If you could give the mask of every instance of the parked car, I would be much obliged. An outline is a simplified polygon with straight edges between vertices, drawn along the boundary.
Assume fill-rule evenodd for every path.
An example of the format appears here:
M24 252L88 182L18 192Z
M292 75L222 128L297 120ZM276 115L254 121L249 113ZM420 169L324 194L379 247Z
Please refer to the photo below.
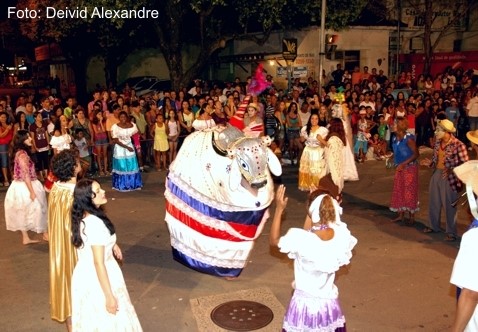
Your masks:
M156 92L167 90L171 88L171 82L168 80L162 80L157 77L153 76L141 76L137 77L132 77L125 80L125 81L118 85L118 91L122 91L125 88L126 84L132 89L136 91L136 95L140 96L144 96L148 94L152 94Z
M147 86L145 85L136 89L136 93L139 97L144 96L151 95L157 92L166 91L171 89L171 81L169 80L159 80Z

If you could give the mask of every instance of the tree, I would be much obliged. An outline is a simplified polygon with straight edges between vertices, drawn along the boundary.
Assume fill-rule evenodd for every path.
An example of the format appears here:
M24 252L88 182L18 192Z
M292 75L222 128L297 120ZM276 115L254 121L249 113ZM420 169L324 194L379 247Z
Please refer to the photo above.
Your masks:
M135 21L122 18L103 19L99 20L89 17L85 19L53 19L21 20L22 32L33 40L40 41L54 40L58 42L74 66L75 76L85 62L86 57L101 54L105 57L107 81L114 83L115 79L114 68L125 58L124 51L129 52L135 45L124 47L132 38L130 33L140 33L140 36L151 36L162 53L169 70L173 88L184 87L203 71L211 56L224 47L228 41L235 39L252 39L259 45L265 42L273 29L297 29L316 24L320 16L320 1L305 2L301 0L120 0L20 0L19 8L41 9L44 13L46 5L56 8L93 8L136 9L141 8L156 9L162 16L158 19ZM338 30L348 25L361 12L367 0L352 0L345 2L341 0L328 0L327 24L329 28ZM188 53L189 60L188 67L184 65L184 45L193 46L197 51ZM85 73L85 67L82 72L78 72L77 85L79 89ZM88 46L79 49L80 42L88 41Z
M86 85L87 78L86 73L88 63L91 57L99 55L103 57L105 62L105 76L107 84L116 85L117 81L117 71L118 67L142 39L135 37L141 25L138 20L105 19L88 15L85 19L79 18L64 19L56 18L46 18L46 7L51 7L57 9L72 9L93 8L107 8L108 1L98 0L92 0L85 4L81 1L47 0L19 0L17 8L28 8L32 10L39 10L42 14L41 18L35 19L25 19L19 20L22 33L32 40L38 43L46 43L55 42L59 44L74 73L77 90L77 98L81 101L86 101L87 96ZM137 8L132 4L125 1L111 7L116 9L127 8Z
M417 26L423 27L423 45L425 62L424 63L424 74L430 74L433 62L433 54L443 37L456 31L456 28L463 29L470 12L478 9L478 2L471 0L456 1L442 0L404 0L403 7L410 6L417 14ZM451 16L444 18L441 14L445 12L450 12L451 8Z
M259 45L263 44L268 38L273 29L298 29L316 24L320 17L320 1L305 2L300 0L232 0L227 2L223 0L153 0L151 4L165 14L165 20L154 20L153 25L159 41L159 47L165 57L173 87L178 88L186 85L200 73L208 63L209 58L229 41L236 39L249 39L254 41ZM357 17L366 4L366 0L353 0L345 2L338 0L328 0L327 24L329 28L338 30L344 28ZM198 51L192 65L188 68L184 68L182 51L185 41L198 46Z

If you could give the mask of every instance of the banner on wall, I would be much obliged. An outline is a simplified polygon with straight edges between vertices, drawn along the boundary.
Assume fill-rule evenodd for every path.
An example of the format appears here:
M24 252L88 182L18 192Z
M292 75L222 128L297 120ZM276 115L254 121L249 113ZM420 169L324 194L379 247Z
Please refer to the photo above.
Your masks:
M292 77L295 78L304 78L308 77L308 68L304 66L294 66L296 67L292 67ZM287 67L277 67L277 70L276 77L285 78L287 78Z

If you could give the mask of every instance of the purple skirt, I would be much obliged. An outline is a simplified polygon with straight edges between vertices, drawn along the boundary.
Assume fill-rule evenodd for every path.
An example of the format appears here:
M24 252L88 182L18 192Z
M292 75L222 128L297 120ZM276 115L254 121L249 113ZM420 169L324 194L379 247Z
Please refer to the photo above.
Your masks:
M345 318L340 307L338 299L324 299L313 296L300 290L295 290L286 313L283 324L283 331L291 332L304 331L336 331L345 332Z

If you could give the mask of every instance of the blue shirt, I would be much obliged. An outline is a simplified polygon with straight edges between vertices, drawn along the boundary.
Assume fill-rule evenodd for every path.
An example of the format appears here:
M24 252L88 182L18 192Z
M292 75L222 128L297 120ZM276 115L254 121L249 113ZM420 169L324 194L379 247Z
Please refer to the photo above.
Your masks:
M393 142L392 146L394 154L394 161L395 165L398 165L402 163L406 160L410 158L414 153L412 149L408 146L408 141L411 140L415 140L415 136L409 133L407 133L403 138L402 140L398 141L397 137L395 135L393 138Z

